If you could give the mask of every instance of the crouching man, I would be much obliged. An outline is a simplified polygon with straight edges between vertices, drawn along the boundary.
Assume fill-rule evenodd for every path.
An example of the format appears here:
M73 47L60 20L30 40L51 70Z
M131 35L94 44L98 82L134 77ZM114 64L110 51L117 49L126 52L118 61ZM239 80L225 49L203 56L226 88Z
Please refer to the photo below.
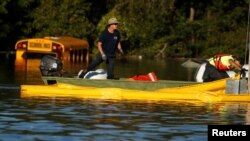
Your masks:
M197 71L196 80L198 82L207 82L221 79L230 77L229 75L230 71L238 72L242 71L240 61L233 57L233 55L229 54L220 54L216 55L211 58L207 59L205 63L203 63L199 69L198 73Z

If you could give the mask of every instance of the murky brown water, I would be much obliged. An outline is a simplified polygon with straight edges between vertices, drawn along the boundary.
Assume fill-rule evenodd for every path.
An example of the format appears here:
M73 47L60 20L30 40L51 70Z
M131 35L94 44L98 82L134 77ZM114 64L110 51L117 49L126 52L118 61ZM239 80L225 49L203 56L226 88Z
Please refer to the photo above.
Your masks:
M250 103L216 103L214 104L171 101L167 102L133 101L117 101L103 100L81 99L41 99L29 98L23 99L19 98L19 93L18 89L20 84L42 84L38 67L40 60L36 59L25 60L24 62L19 62L13 59L1 58L0 67L0 81L1 87L0 100L0 140L13 141L33 141L37 140L52 141L64 141L72 140L77 141L88 140L93 141L120 140L133 140L164 141L168 140L175 141L181 141L185 140L196 141L207 140L207 124L250 124ZM179 65L183 62L171 60L167 61L141 60L121 60L117 62L116 73L118 77L129 77L135 74L143 74L154 71L160 79L181 80L192 80L195 70L183 68ZM86 65L83 63L75 63L65 62L65 71L72 75L76 75L79 70Z

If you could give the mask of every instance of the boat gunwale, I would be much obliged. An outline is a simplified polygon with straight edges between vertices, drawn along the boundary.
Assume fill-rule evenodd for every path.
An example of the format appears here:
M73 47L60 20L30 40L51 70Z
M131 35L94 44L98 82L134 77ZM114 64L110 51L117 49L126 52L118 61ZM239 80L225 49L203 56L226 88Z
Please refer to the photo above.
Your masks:
M188 85L200 84L199 82L189 81L166 80L150 81L135 81L124 78L116 79L84 79L73 77L59 77L47 76L43 76L42 79L45 85L47 85L59 83L66 83L75 85L80 86L89 86L102 88L107 87L113 87L130 89L141 90L156 90L164 88L175 87L187 86Z

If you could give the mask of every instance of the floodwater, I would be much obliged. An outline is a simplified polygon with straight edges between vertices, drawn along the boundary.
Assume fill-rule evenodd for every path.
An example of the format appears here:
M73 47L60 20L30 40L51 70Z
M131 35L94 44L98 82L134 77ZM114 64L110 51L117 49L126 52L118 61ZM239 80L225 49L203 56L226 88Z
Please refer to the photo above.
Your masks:
M82 99L34 98L20 98L19 87L22 84L42 84L40 73L38 67L41 59L16 60L11 57L9 58L1 57L0 66L0 140L7 141L81 141L128 141L164 141L168 140L173 141L207 141L207 126L211 124L250 124L250 103L216 103L212 104L206 103L200 103L188 101L184 102L178 101L126 101L104 100ZM178 80L187 80L192 81L196 69L189 69L181 67L183 60L164 60L164 61L129 59L131 60L121 59L117 61L115 73L117 77L131 77L137 74L145 74L154 71L159 79ZM64 62L65 70L66 75L76 75L80 69L87 65L80 62ZM105 67L105 64L99 67Z

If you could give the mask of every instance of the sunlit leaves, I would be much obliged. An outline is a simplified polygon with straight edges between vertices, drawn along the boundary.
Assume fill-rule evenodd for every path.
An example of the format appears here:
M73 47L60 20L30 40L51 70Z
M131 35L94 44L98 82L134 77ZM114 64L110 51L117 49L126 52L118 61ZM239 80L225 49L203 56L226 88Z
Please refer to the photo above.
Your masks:
M90 5L83 0L53 0L55 1L47 0L41 0L41 2L39 6L35 9L32 15L34 19L33 26L34 29L37 30L37 35L40 36L68 36L81 37L81 38L85 37L93 31L93 27L86 17L87 12L90 10L89 7Z

